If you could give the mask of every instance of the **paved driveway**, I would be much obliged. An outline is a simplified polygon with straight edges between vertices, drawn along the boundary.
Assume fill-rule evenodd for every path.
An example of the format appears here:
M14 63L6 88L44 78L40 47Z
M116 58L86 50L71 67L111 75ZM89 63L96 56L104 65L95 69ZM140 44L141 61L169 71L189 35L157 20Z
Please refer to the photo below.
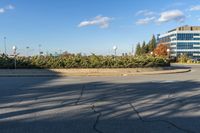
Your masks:
M0 133L161 133L200 133L200 65L192 65L192 72L188 73L165 75L154 75L131 77L77 77L27 78L0 78Z

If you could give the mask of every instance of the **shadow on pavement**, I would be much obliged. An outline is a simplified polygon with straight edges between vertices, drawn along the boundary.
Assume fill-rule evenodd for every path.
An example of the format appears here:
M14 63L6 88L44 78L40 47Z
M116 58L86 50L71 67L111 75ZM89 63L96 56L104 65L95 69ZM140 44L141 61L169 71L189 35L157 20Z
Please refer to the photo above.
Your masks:
M64 81L53 78L24 78L14 81L15 78L1 79L0 98L0 132L3 133L55 133L87 133L94 132L101 133L127 133L140 132L157 133L161 132L166 133L172 132L177 133L188 132L186 133L194 132L198 133L200 130L200 103L200 83L192 81L176 82L155 82L133 83L121 84L101 82L73 83L69 84ZM6 82L15 82L6 86Z
M181 65L183 66L179 65L173 65L169 67L164 67L161 69L166 70L170 70L183 69L191 69L191 67L189 66L185 66Z

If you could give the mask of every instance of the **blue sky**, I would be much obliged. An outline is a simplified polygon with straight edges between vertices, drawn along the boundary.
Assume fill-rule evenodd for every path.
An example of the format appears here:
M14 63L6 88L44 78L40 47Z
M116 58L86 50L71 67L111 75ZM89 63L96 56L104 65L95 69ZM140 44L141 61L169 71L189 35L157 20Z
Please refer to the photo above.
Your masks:
M151 0L0 0L0 52L4 51L3 38L7 36L7 48L10 53L14 44L18 47L21 54L28 52L31 54L38 52L38 45L41 44L44 52L66 51L78 53L79 52L83 53L112 54L113 52L112 47L117 44L118 48L118 53L127 52L131 52L132 46L138 42L147 41L151 38L152 34L156 34L165 32L177 26L186 25L200 25L200 1L198 0ZM29 51L25 51L27 46L30 47Z

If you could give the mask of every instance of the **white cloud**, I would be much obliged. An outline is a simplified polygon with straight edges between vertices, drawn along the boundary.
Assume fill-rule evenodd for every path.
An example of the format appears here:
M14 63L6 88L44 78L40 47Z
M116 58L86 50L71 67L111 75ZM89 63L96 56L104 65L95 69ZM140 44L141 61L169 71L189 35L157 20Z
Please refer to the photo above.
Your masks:
M190 11L200 11L200 5L195 5L197 6L192 6L190 9Z
M5 12L5 9L4 8L0 8L0 14Z
M142 10L138 11L135 15L137 16L141 15L146 16L151 16L157 14L155 12L147 10Z
M15 7L12 5L8 5L2 8L0 8L0 14L4 13L8 10L13 10Z
M157 21L160 23L162 23L172 21L183 22L185 20L185 16L183 12L179 10L171 10L163 12L162 12L160 16Z
M156 20L156 17L147 17L143 19L139 19L136 23L136 24L141 25L145 25L150 23Z
M92 25L100 26L100 28L108 28L111 20L113 19L109 17L105 17L100 15L98 16L97 16L94 18L93 19L81 22L78 26L79 27L94 26Z

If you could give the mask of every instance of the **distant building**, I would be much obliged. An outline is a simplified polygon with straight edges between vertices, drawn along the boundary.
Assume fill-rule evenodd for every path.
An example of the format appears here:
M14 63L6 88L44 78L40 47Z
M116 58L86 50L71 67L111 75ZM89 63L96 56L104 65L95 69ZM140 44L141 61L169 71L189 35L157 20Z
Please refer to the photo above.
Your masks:
M161 34L158 35L157 40L158 44L166 44L170 49L170 56L173 57L178 57L179 55L186 54L190 57L193 58L200 58L200 26L186 26L188 25L180 27L179 27L175 29L168 31L167 33Z

